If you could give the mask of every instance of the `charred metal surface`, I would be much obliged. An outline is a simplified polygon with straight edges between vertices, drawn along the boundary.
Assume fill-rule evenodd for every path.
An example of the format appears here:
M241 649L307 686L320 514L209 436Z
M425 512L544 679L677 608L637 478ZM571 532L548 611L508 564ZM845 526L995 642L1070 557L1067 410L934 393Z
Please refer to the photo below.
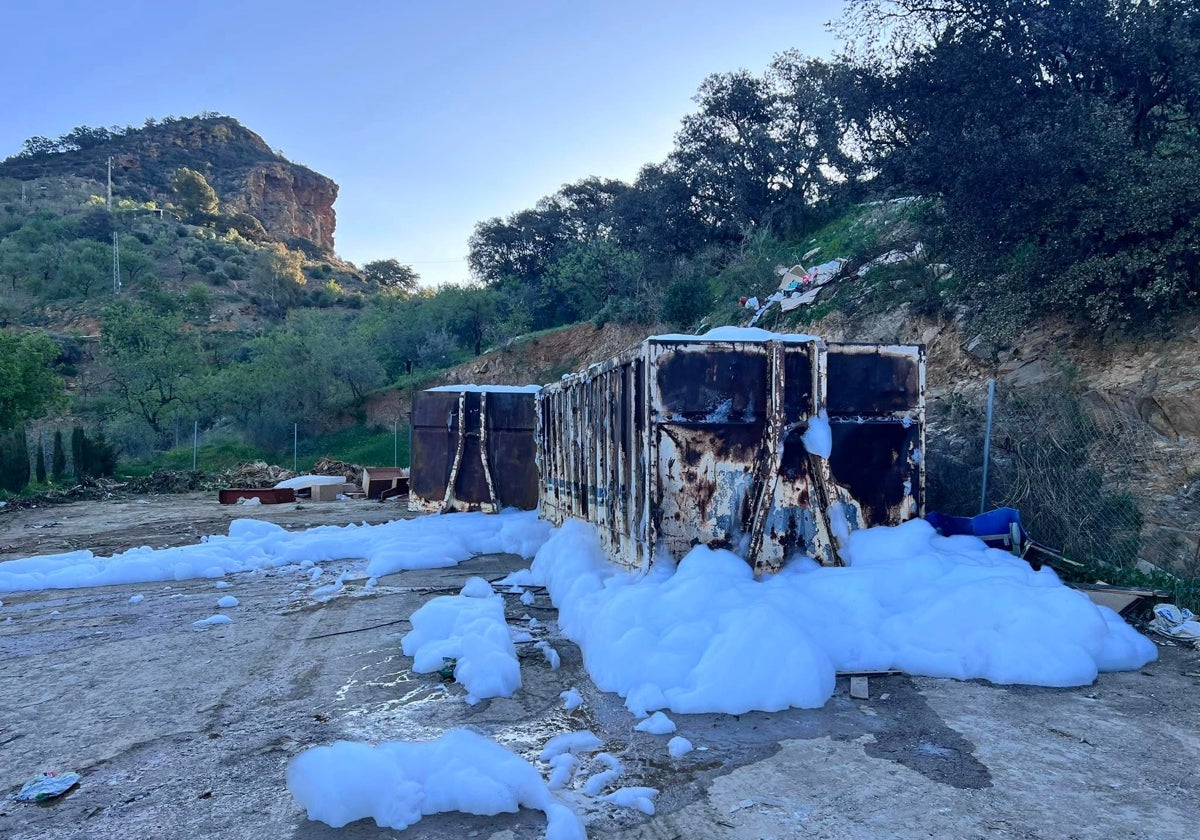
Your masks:
M701 337L676 340L654 337L618 357L543 388L537 408L541 514L555 524L574 516L594 523L610 556L628 567L646 568L660 550L678 559L696 544L735 550L760 572L774 571L793 555L806 554L828 564L841 563L835 519L853 528L896 523L920 514L922 478L924 357L922 347L830 344L812 337L757 341L707 341ZM829 461L806 450L804 433L824 409L834 435Z
M914 355L898 352L892 347L858 344L830 345L828 357L826 407L831 416L860 414L871 415L915 409L917 396L921 393L919 359Z
M535 455L536 404L533 393L463 391L425 391L414 394L409 509L426 511L479 510L492 513L503 507L537 508L538 484Z

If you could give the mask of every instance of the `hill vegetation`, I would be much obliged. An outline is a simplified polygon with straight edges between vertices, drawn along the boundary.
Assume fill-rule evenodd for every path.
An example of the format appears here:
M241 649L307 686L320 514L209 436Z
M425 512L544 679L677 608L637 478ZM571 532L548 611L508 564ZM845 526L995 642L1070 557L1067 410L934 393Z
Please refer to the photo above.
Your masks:
M212 115L147 122L142 128L78 128L58 139L32 138L0 167L0 323L11 330L37 328L53 336L70 399L39 402L9 397L8 427L57 411L104 433L127 455L146 456L170 446L191 425L252 444L278 446L297 423L308 435L333 430L359 414L372 391L413 382L522 334L577 322L667 323L688 330L745 319L738 298L773 292L776 266L843 256L860 265L897 248L913 255L772 323L789 329L837 310L863 314L902 304L926 314L953 316L999 342L1010 341L1038 317L1052 313L1091 330L1141 331L1197 307L1200 282L1200 15L1191 0L938 0L853 0L839 27L847 46L834 60L816 60L792 51L777 55L764 74L731 71L706 78L666 160L648 163L631 184L592 176L564 187L529 208L478 223L469 244L473 284L424 290L401 260L381 260L359 269L332 256L334 183L285 159L231 118ZM114 161L114 204L104 201L109 157ZM120 251L119 283L111 275L114 236Z

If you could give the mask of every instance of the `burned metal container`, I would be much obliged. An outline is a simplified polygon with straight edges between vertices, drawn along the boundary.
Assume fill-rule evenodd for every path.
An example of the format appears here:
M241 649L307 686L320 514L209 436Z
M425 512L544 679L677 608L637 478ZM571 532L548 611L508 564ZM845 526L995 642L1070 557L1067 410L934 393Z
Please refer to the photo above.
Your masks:
M538 486L535 453L535 406L536 386L446 386L415 393L412 412L411 465L409 477L409 509L415 511L497 511L507 506L528 510L537 508Z
M660 550L677 559L697 544L733 549L760 571L776 571L788 557L804 553L830 565L840 563L839 544L850 530L871 525L896 524L922 513L924 422L924 354L921 346L828 344L815 337L722 331L721 337L655 336L619 356L544 388L538 397L538 446L541 516L557 524L572 516L594 523L609 554L625 566L646 568Z

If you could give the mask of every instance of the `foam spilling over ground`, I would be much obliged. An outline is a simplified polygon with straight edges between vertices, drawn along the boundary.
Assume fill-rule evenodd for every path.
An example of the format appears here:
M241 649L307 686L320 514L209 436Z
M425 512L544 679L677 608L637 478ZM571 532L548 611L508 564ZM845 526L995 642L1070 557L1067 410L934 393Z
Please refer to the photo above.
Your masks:
M747 563L732 553L697 546L677 566L659 561L640 579L608 563L590 524L566 522L537 553L530 578L545 585L559 613L559 628L582 649L587 670L598 688L620 694L635 715L665 708L678 713L770 711L821 707L833 692L836 672L895 669L918 675L1052 686L1089 685L1099 672L1139 668L1157 657L1154 645L1127 625L1117 614L1062 584L1050 568L1035 572L1026 562L971 537L941 537L922 519L896 527L859 530L850 537L847 568L823 568L808 559L793 561L773 577L756 581Z
M413 670L418 673L430 673L442 669L448 660L454 660L454 678L467 689L467 702L473 704L487 698L513 695L521 686L520 666L505 616L504 600L483 578L471 577L458 595L432 598L411 616L412 630L401 640L404 654L414 658Z
M312 820L319 820L337 829L359 819L372 818L379 826L401 830L419 821L422 816L452 811L481 815L517 812L520 807L542 810L547 816L546 840L585 840L585 829L577 816L551 794L539 772L528 762L492 741L465 729L454 729L432 742L394 742L375 745L341 741L307 750L293 759L286 770L287 787Z
M375 577L408 569L452 566L481 553L512 553L529 558L544 543L552 529L532 512L507 511L502 514L461 513L450 516L429 516L374 525L322 526L292 533L270 522L244 518L231 522L228 535L206 537L200 544L163 549L137 548L109 557L98 557L86 550L53 555L37 556L0 563L0 592L41 590L221 577L226 574L298 564L355 559L366 559L366 574Z

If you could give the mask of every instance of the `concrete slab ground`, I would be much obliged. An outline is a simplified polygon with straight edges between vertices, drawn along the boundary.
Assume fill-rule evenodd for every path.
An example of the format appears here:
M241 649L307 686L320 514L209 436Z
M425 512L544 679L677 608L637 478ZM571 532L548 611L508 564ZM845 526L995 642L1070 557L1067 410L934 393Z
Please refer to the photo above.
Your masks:
M50 806L0 800L0 838L269 838L375 840L389 837L535 839L545 830L540 812L485 817L451 814L428 817L402 833L363 820L340 830L309 821L284 787L287 760L308 747L338 740L428 739L454 726L471 726L532 760L553 734L590 727L627 768L616 784L660 787L656 816L616 808L581 793L582 781L564 795L587 819L589 836L665 840L676 838L1167 838L1196 836L1200 811L1200 653L1164 647L1159 661L1138 672L1104 675L1091 687L1056 690L895 676L870 678L868 700L851 699L847 678L824 708L767 714L671 716L697 750L675 761L666 752L667 737L640 733L619 699L590 685L578 649L558 636L553 608L540 590L531 608L506 594L510 623L524 627L523 614L540 619L532 633L558 649L563 666L554 672L531 642L520 646L524 687L514 697L467 705L461 687L412 671L399 646L410 615L430 597L458 590L471 574L495 580L528 562L513 556L484 556L454 568L407 572L383 578L374 590L364 590L360 563L331 563L319 584L286 570L230 576L227 590L204 581L0 595L0 792L8 794L42 770L74 770L84 777L76 789ZM27 538L26 524L52 520L62 539L104 546L193 542L187 526L221 532L214 500L198 495L0 514L0 545ZM340 509L314 504L286 511L261 508L252 513L296 526L396 516L397 508L347 503ZM191 623L217 612L216 600L227 593L239 597L232 624L196 631ZM346 592L324 604L306 594L342 571L348 571ZM558 693L572 686L585 697L585 707L568 714ZM158 530L159 541L136 539L136 515Z

